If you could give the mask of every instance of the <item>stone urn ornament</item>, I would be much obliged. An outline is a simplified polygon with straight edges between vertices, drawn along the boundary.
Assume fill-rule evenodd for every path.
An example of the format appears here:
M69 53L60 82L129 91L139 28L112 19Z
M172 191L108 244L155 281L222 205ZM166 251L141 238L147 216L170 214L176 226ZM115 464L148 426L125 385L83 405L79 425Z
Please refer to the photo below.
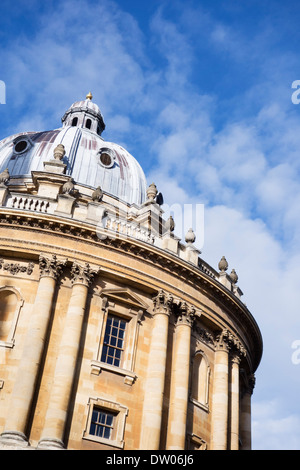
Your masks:
M193 244L195 242L196 238L196 236L192 228L190 228L187 233L185 237L185 239L186 243L191 244Z
M221 272L225 272L228 268L228 263L225 257L226 256L222 256L222 257L218 265L218 267Z
M154 201L157 194L158 193L156 185L153 183L148 187L147 192L147 196L150 201Z
M0 175L0 185L2 186L6 186L8 183L10 179L10 175L8 169L5 169Z
M53 154L54 155L54 159L57 160L61 161L65 155L65 149L64 145L60 144L58 144L55 148Z

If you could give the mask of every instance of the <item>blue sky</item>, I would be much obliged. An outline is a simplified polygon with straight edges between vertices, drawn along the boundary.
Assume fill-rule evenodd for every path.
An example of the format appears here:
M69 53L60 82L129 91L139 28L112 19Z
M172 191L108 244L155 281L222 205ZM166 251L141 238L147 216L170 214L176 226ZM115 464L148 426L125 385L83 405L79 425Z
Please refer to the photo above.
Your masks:
M258 322L264 338L264 356L256 375L256 385L253 397L253 449L300 449L300 410L299 391L300 365L292 362L293 342L300 339L299 239L300 229L300 157L300 106L292 103L292 81L300 79L300 14L298 2L292 1L185 0L113 1L80 0L76 1L1 1L0 7L0 79L6 83L6 105L0 105L0 139L19 131L45 130L59 127L62 115L73 102L83 98L91 89L95 101L101 108L106 124L104 138L125 146L143 166L149 182L155 182L168 204L205 203L205 230L202 257L216 268L221 257L225 254L230 266L237 270L244 300Z

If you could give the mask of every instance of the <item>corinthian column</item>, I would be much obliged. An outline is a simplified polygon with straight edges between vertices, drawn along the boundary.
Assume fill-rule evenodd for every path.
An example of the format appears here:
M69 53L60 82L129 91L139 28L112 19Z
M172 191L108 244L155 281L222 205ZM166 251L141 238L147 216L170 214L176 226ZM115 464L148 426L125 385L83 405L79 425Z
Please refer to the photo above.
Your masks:
M61 274L64 263L57 260L56 256L48 257L41 255L39 259L40 277L34 305L30 318L27 334L19 367L11 398L11 405L6 422L5 431L1 434L1 439L6 442L22 446L28 445L26 434L26 429L30 412L38 375L41 363L50 317L52 312L56 281Z
M190 369L190 352L191 330L194 319L195 310L192 306L190 309L184 301L178 308L175 336L175 343L172 368L169 415L167 435L167 450L184 450L185 446L186 432L186 426L188 399L189 373Z
M218 336L216 344L213 384L212 409L211 424L211 450L227 450L228 416L228 376L229 336L229 332L225 330Z
M241 432L242 450L251 450L252 443L251 442L251 398L255 384L255 378L253 374L248 377L248 386L243 389L241 404Z
M142 432L140 444L140 449L145 450L158 450L160 442L161 430L162 413L165 379L165 375L167 351L168 333L169 318L173 301L172 296L167 294L161 290L158 295L154 298L153 320L153 324L150 348L148 370L146 386L146 391L144 400L142 424Z
M234 354L231 359L231 415L230 448L232 450L239 450L239 366L241 358L238 354Z
M39 443L39 448L56 449L61 449L65 447L63 441L68 408L71 394L75 371L85 309L89 286L95 273L88 264L81 266L74 262L72 269L72 290L58 354L53 383L48 406L42 438Z

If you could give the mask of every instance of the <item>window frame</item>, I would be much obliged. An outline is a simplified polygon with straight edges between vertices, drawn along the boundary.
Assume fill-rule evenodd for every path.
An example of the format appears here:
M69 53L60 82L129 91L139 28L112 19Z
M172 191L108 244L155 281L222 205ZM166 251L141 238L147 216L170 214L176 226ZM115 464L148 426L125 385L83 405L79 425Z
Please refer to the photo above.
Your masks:
M101 356L100 360L106 364L115 366L116 367L121 367L122 362L123 363L127 337L128 327L128 320L122 317L118 316L114 314L108 313L105 326L104 333ZM110 362L103 359L104 354L107 360L108 357L112 357L114 361ZM108 333L109 319L111 319L110 329L110 333ZM113 335L113 329L117 329L117 336ZM113 338L116 338L116 345L113 345L112 342ZM109 354L109 349L113 349L113 356ZM125 325L124 329L121 329L120 323L126 324ZM123 338L120 338L119 333L123 330ZM119 352L120 357L115 356L117 351L121 351ZM114 321L118 321L118 325L114 325ZM120 341L122 341L122 346L118 346ZM108 336L108 341L104 340ZM117 360L120 363L116 364Z
M203 350L197 350L193 357L192 366L191 382L190 397L190 401L195 405L201 408L206 411L210 410L209 409L209 393L210 371L210 367L208 359L206 355ZM195 370L196 366L198 369L195 375ZM197 378L197 382L195 382L195 378ZM202 368L202 370L199 369Z
M88 405L87 413L86 426L82 438L88 440L101 444L122 449L124 448L124 438L126 422L126 418L128 414L128 408L121 404L116 402L111 401L101 397L95 398L89 398ZM109 438L97 436L90 433L92 420L93 412L96 408L100 411L102 410L105 413L110 414L114 416L112 430Z
M7 336L6 340L0 340L0 347L4 347L13 348L15 343L15 336L17 325L22 307L24 303L24 300L18 290L12 286L8 286L6 285L0 287L0 292L7 291L11 293L16 295L17 300L14 313L13 312L10 330L8 335ZM0 313L0 319L1 317L1 311Z
M102 370L114 373L124 377L124 383L131 386L135 381L137 377L135 370L135 364L139 331L139 327L144 313L148 307L133 293L128 289L113 289L115 290L104 291L102 299L102 314L99 328L98 343L95 358L91 362L91 373L98 376ZM124 343L123 359L119 366L114 365L101 361L107 320L110 315L126 320L126 331Z

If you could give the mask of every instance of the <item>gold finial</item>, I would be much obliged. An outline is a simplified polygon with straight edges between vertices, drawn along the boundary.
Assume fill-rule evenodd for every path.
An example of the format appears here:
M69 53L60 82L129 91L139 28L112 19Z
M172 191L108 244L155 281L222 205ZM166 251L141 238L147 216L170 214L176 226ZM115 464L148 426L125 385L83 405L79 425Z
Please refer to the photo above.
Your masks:
M91 92L90 92L86 95L86 99L92 100L93 97Z

